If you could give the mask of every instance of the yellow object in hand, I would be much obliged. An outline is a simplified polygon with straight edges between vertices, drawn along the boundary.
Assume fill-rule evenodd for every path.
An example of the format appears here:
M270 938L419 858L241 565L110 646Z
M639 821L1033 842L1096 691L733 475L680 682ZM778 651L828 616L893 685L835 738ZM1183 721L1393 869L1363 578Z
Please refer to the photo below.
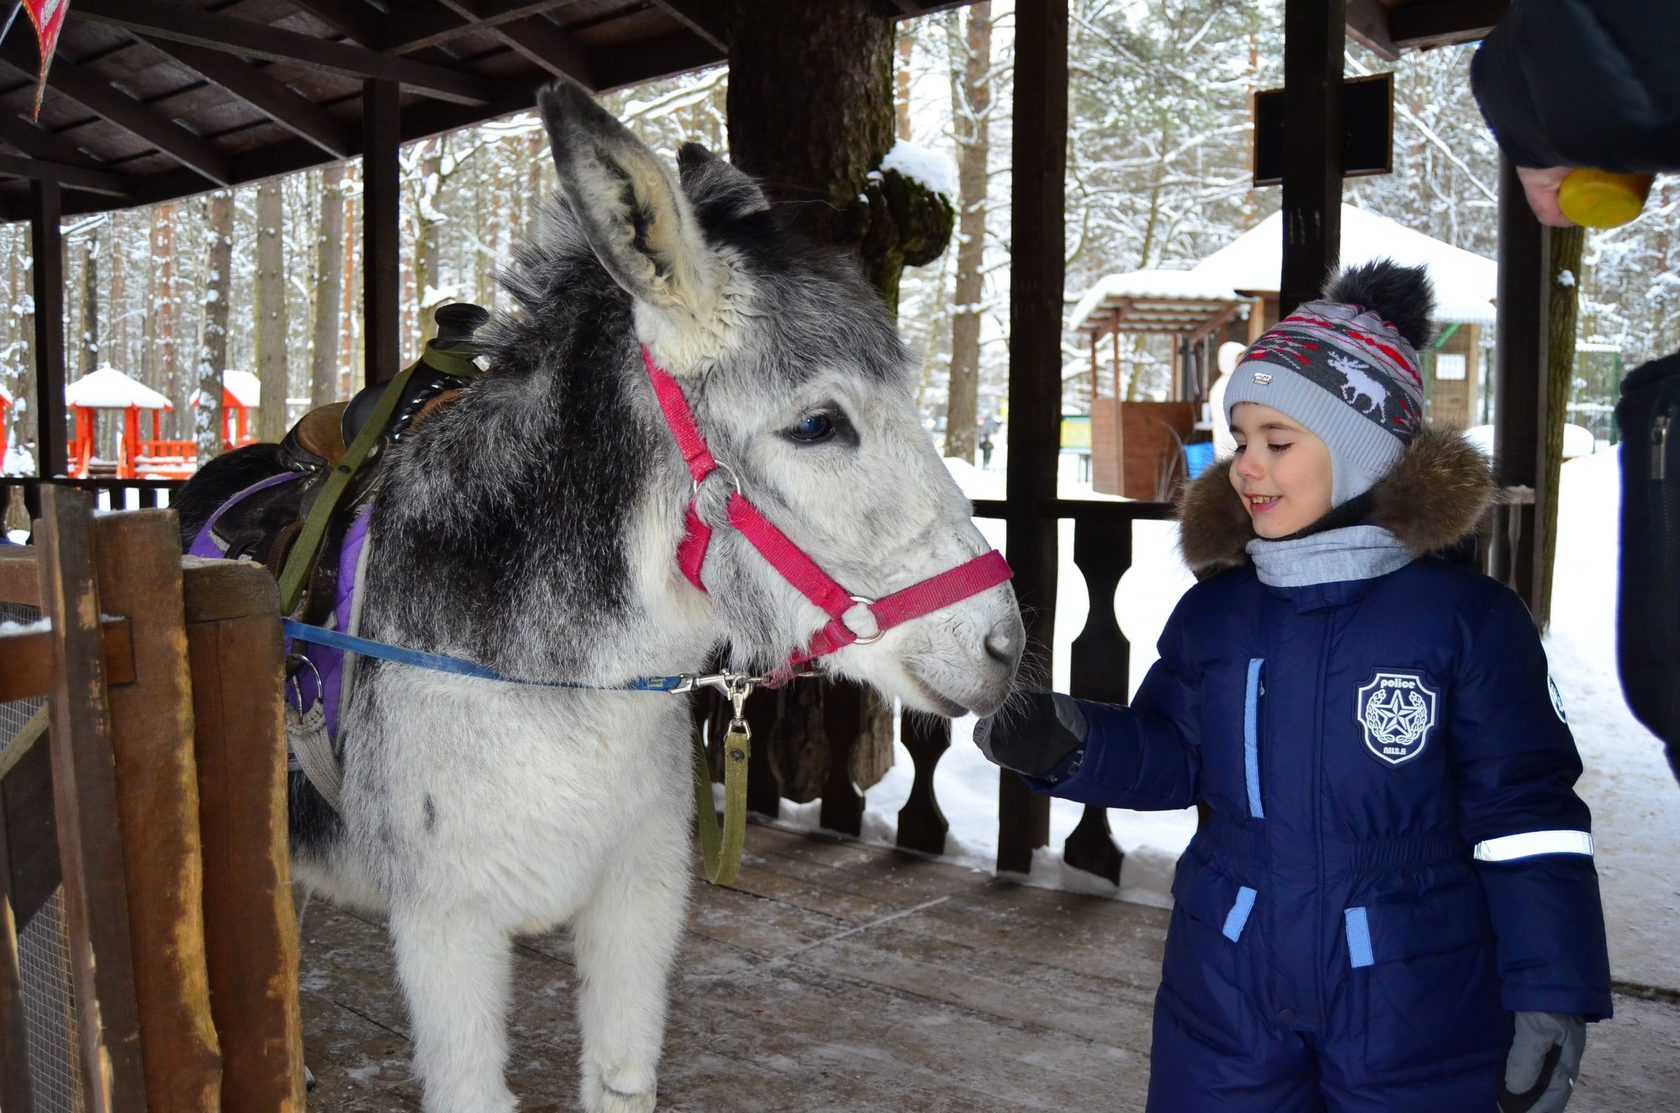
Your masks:
M1579 167L1568 174L1559 187L1558 204L1563 214L1576 224L1592 228L1611 228L1627 223L1640 214L1654 177L1647 173L1620 173Z

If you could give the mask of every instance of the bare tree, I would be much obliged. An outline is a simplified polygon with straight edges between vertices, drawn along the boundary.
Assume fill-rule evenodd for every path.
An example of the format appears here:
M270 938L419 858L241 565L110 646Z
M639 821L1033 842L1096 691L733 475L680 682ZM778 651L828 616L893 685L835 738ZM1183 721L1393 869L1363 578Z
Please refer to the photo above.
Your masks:
M310 398L312 405L322 405L339 397L340 318L343 307L342 287L344 258L343 252L344 228L343 164L334 162L324 167L320 176L319 216L316 233L315 271L313 278L313 323L311 347Z
M953 42L952 91L953 129L958 149L959 209L955 304L952 308L952 348L944 455L972 462L976 451L978 389L988 175L991 48L991 4L985 0L969 7L960 50ZM953 18L950 28L957 32L957 18Z
M200 402L195 415L195 430L200 466L220 453L223 447L222 375L227 361L229 312L232 289L232 246L234 227L234 204L231 192L224 190L213 193L210 201L206 304L197 371Z
M262 385L256 427L257 439L264 441L279 441L288 427L286 407L288 370L287 349L287 312L284 268L283 205L280 180L271 178L261 183L257 189L256 358L256 372Z

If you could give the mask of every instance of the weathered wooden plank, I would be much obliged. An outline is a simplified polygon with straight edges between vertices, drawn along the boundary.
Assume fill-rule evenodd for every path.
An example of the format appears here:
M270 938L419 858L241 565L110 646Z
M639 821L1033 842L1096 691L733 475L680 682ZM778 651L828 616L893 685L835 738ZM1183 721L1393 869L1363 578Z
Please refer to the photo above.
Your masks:
M0 635L0 702L43 697L50 693L54 679L51 631L43 630ZM131 628L128 619L106 618L101 623L102 650L107 683L113 685L132 683L135 677Z
M30 184L31 270L31 290L34 301L34 353L36 373L35 413L38 473L43 476L60 475L66 471L64 326L65 314L65 270L63 241L61 233L62 191L58 183L37 181Z
M101 607L131 619L135 683L108 687L112 741L141 1037L146 1049L145 1072L148 1106L171 1113L220 1113L221 1060L211 1009L205 950L203 864L190 677L186 649L179 529L174 513L164 510L142 510L100 517L96 523L96 563Z
M99 627L100 601L95 579L92 504L85 492L50 486L43 494L43 523L37 547L42 573L43 610L53 623L55 663L61 680L51 700L51 748L55 810L61 821L58 827L73 982L77 1001L85 1096L91 1113L141 1113L147 1109L121 836L111 817L119 813L110 714L106 698Z
M188 566L184 575L187 647L190 661L205 882L205 940L213 1010L223 1058L223 1101L225 1108L301 1113L304 1107L301 1017L298 998L298 930L290 883L287 837L287 779L278 596L273 577L259 566L219 561Z

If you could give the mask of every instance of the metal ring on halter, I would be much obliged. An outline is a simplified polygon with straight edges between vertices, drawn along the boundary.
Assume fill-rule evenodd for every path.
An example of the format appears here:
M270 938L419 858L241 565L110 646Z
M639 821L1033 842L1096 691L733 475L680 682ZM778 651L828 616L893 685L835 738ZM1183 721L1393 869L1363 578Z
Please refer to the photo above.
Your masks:
M714 459L715 470L721 470L727 473L733 485L736 495L742 494L742 485L739 476L731 466L719 460ZM694 478L691 482L691 501L698 495L702 480Z
M294 653L286 656L287 661L297 660L309 668L315 679L317 690L317 700L324 702L325 694L323 681L317 668L308 656ZM295 672L287 678L297 696L298 708L300 715L305 707L298 674Z
M867 636L856 636L853 645L868 645L879 641L884 636L885 630L878 629L875 634ZM866 607L872 606L876 600L854 594L849 596L853 601L862 604Z

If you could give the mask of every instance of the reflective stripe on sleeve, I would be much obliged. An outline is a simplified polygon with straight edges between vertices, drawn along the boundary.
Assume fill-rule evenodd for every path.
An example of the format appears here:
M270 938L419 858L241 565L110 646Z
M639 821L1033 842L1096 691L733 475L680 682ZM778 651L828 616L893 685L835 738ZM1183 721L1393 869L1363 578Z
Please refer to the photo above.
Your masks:
M1502 862L1549 854L1581 854L1591 857L1594 853L1593 839L1589 833L1575 830L1552 830L1531 832L1489 839L1475 845L1474 858L1479 861Z

